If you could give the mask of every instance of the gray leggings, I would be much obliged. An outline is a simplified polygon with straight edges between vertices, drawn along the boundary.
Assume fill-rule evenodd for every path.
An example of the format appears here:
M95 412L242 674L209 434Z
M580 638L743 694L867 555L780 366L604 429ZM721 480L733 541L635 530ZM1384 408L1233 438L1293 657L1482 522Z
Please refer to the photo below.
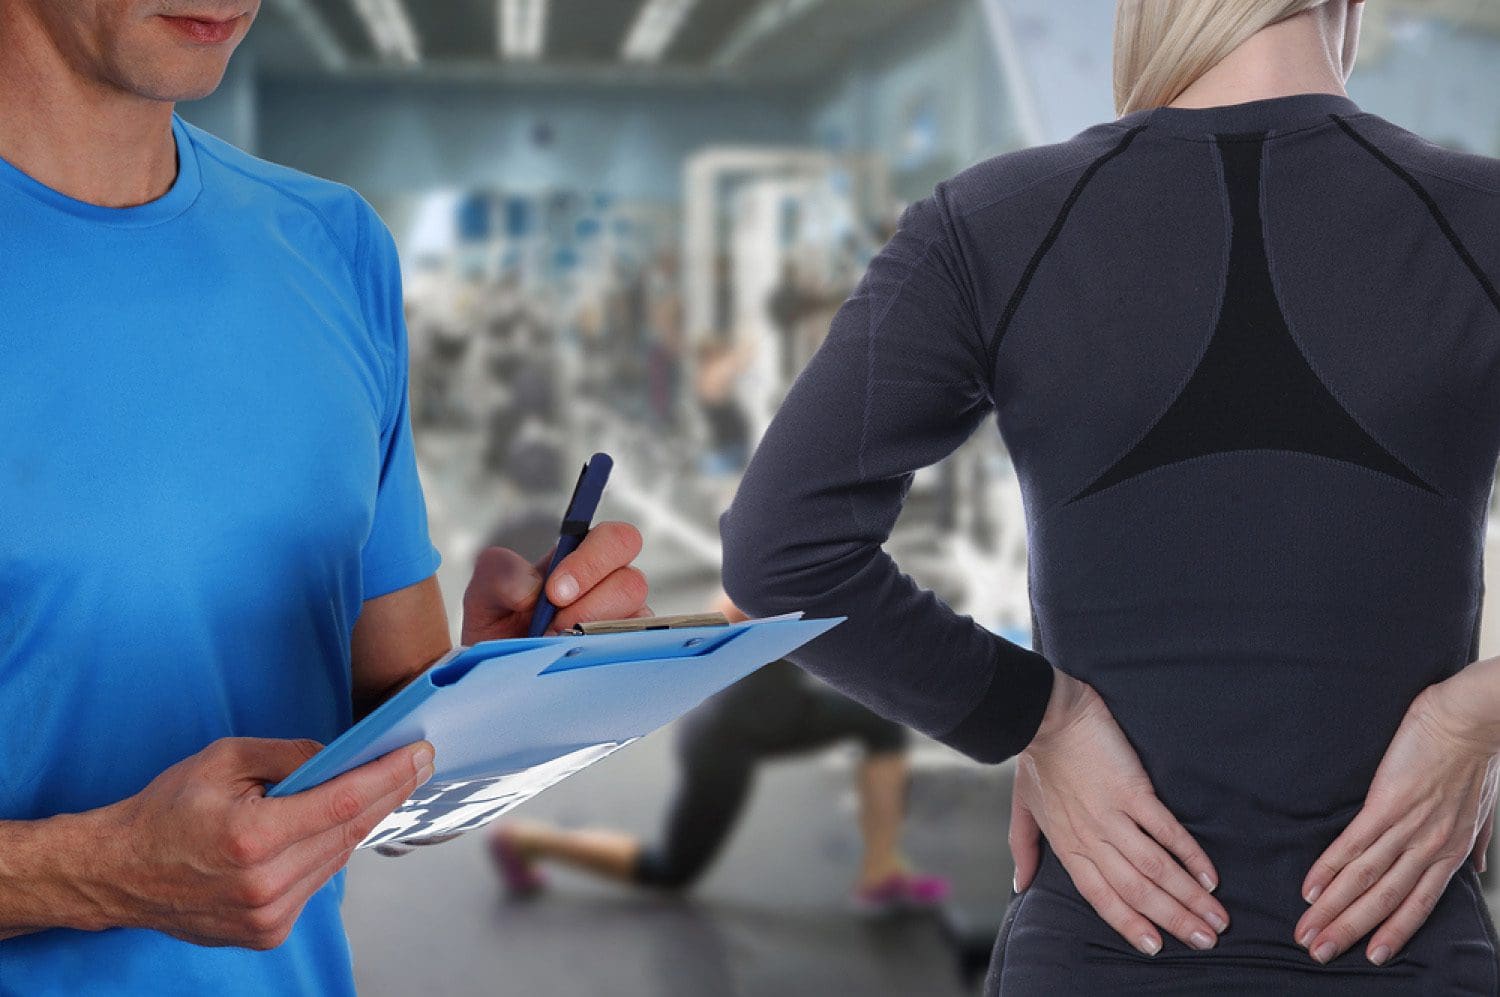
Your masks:
M762 759L808 752L849 738L860 741L868 755L901 752L907 743L908 731L827 687L811 681L790 661L782 660L770 664L713 697L682 719L677 745L681 773L661 842L644 850L634 871L637 883L667 889L685 889L700 877L731 833L753 785L756 766Z

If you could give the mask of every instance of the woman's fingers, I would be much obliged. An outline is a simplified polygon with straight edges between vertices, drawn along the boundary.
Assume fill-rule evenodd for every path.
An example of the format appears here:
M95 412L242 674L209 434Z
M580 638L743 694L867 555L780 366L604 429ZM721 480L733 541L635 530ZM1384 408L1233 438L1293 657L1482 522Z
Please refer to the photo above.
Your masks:
M1374 934L1366 948L1366 957L1376 965L1384 964L1393 954L1399 952L1428 918L1446 887L1451 875L1442 864L1430 867L1424 872L1406 898Z
M1040 847L1041 833L1040 828L1030 810L1023 801L1018 786L1012 797L1012 812L1008 838L1014 865L1013 889L1018 893L1028 888L1040 864L1041 851ZM1025 777L1018 773L1018 779Z
M1135 799L1128 814L1153 838L1176 857L1207 891L1212 892L1218 885L1217 873L1210 859L1192 836L1153 793Z
M1122 835L1115 846L1139 872L1162 889L1178 903L1206 923L1218 934L1228 927L1228 911L1170 854L1166 851L1155 837L1136 832ZM1184 828L1181 834L1192 840Z
M1411 851L1401 855L1399 861L1390 866L1344 910L1328 924L1315 932L1309 927L1298 939L1307 938L1308 951L1317 962L1325 963L1348 949L1391 915L1410 897L1428 866ZM1340 885L1337 879L1330 888L1330 892ZM1351 870L1359 868L1359 861L1350 866ZM1442 883L1435 892L1440 894Z
M1391 829L1345 865L1295 925L1293 937L1299 945L1314 951L1314 937L1377 884L1399 859L1405 849L1404 836Z
M1311 904L1317 901L1327 887L1344 869L1348 864L1364 853L1381 834L1389 821L1382 823L1367 807L1358 813L1354 819L1314 863L1304 879L1302 886L1302 895L1305 901Z
M1109 926L1143 953L1154 956L1161 948L1160 936L1153 925L1145 916L1134 909L1117 893L1090 859L1078 853L1068 856L1058 854L1078 891Z
M1132 825L1128 833L1122 829L1118 837L1133 834L1139 841L1132 851L1150 850L1146 863L1152 875L1148 875L1135 865L1114 840L1107 841L1097 852L1095 863L1114 892L1125 904L1187 945L1200 950L1213 947L1218 934L1213 927L1163 889L1156 877L1165 877L1168 866L1175 865L1175 860Z

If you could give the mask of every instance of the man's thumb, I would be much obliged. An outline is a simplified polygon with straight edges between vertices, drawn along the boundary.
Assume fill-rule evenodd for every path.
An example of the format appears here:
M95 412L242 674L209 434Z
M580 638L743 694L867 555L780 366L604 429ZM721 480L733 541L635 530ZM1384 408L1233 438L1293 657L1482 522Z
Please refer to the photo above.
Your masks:
M238 777L267 783L278 782L288 776L322 748L319 742L309 739L287 740L283 739L233 738L222 742Z

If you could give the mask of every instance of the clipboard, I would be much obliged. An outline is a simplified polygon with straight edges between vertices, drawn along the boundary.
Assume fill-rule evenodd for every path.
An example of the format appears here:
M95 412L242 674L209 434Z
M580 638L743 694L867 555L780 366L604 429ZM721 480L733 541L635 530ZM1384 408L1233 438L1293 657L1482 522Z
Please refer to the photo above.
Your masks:
M543 790L673 720L732 683L832 629L844 619L805 620L798 614L727 625L643 630L621 633L498 640L455 649L266 793L275 798L306 790L411 742L426 738L436 749L434 776L367 836L359 848L437 841L482 826Z

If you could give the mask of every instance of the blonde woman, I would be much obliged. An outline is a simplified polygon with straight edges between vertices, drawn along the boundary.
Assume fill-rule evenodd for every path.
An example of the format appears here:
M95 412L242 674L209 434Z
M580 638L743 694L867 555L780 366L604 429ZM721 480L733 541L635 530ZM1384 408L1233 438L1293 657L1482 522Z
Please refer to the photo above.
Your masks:
M989 994L1497 994L1496 941L1475 874L1489 836L1500 744L1500 658L1476 662L1486 513L1500 441L1500 163L1443 150L1360 108L1344 94L1362 8L1349 0L1130 0L1119 7L1116 96L1121 116L1061 144L1005 155L961 174L909 209L775 419L723 524L728 593L755 615L798 609L850 618L796 660L878 711L988 762L1020 755L1011 835L1018 885L987 981ZM949 453L994 415L1023 485L1030 544L1035 651L1002 641L920 589L881 551L914 471Z

